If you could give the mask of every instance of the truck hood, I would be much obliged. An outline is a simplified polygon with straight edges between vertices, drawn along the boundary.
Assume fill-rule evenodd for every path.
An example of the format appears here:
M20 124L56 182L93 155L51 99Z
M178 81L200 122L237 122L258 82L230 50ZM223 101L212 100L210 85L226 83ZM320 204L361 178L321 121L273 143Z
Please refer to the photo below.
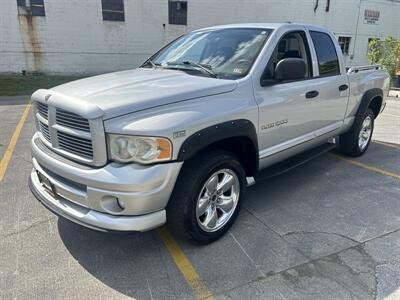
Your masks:
M89 112L90 108L97 110L96 115L102 114L104 119L108 119L129 113L164 105L217 94L226 93L234 90L237 85L236 81L211 78L207 77L190 75L183 71L160 69L148 69L143 68L133 70L111 73L79 80L58 86L47 91L43 90L39 90L35 97L51 94L55 104L63 102L63 107L69 106L66 102L70 102L71 106L75 107L71 110L79 113L81 107L82 113Z

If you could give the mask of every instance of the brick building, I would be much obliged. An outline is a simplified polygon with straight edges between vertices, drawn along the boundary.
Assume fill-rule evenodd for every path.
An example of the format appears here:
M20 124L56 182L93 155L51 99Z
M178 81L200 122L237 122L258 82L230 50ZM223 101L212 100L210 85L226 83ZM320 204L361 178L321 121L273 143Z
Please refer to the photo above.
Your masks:
M368 40L372 38L382 39L389 35L400 39L400 0L287 0L283 1L271 0L189 0L185 1L165 0L1 0L0 11L0 73L30 71L71 74L76 73L93 74L135 67L166 43L189 30L220 24L247 22L283 22L287 21L317 24L330 28L338 38L344 52L347 65L366 64L366 59Z

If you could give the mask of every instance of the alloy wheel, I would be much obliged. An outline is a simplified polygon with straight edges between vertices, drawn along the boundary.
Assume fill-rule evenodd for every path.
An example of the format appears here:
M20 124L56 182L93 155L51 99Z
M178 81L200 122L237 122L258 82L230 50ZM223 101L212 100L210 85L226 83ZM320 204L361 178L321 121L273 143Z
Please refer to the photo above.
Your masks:
M196 216L197 222L201 229L207 232L215 232L227 224L236 209L239 198L240 190L240 185L238 177L233 170L227 169L222 169L212 174L205 183L202 188L196 204Z
M361 151L363 151L367 146L371 138L372 130L372 120L371 116L368 115L364 120L362 124L361 129L359 135L358 145Z

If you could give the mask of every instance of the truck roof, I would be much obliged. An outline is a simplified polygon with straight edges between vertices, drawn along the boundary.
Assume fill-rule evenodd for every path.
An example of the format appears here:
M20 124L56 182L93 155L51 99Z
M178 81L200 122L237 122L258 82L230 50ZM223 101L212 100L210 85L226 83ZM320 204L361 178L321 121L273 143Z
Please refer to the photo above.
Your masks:
M322 30L328 30L325 27L316 25L307 24L303 23L298 23L285 22L281 23L242 23L232 24L220 25L199 29L195 31L199 31L217 29L239 28L260 28L273 29L277 29L283 27L295 27L301 26L310 27L315 28L313 29L319 28Z

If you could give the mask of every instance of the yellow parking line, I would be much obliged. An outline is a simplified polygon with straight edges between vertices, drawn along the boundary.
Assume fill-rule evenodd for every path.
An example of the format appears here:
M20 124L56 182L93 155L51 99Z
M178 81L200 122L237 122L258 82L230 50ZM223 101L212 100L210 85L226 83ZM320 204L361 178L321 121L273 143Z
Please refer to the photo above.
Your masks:
M373 140L372 142L378 144L385 145L385 146L393 148L398 149L400 150L400 146L395 145L380 141Z
M24 111L11 138L10 142L0 162L0 182L2 181L4 177L9 163L13 153L23 126L27 118L29 111L31 107L31 103L29 102Z
M195 294L198 299L203 299L205 298L210 299L214 299L212 293L208 289L201 279L193 266L182 250L174 239L169 232L165 226L163 226L157 230L167 249L174 261L177 266L181 272L185 279L193 290Z
M369 170L387 176L392 177L396 179L400 180L400 175L390 172L371 166L365 164L354 160L348 159L338 155L331 153L331 155L350 164Z

